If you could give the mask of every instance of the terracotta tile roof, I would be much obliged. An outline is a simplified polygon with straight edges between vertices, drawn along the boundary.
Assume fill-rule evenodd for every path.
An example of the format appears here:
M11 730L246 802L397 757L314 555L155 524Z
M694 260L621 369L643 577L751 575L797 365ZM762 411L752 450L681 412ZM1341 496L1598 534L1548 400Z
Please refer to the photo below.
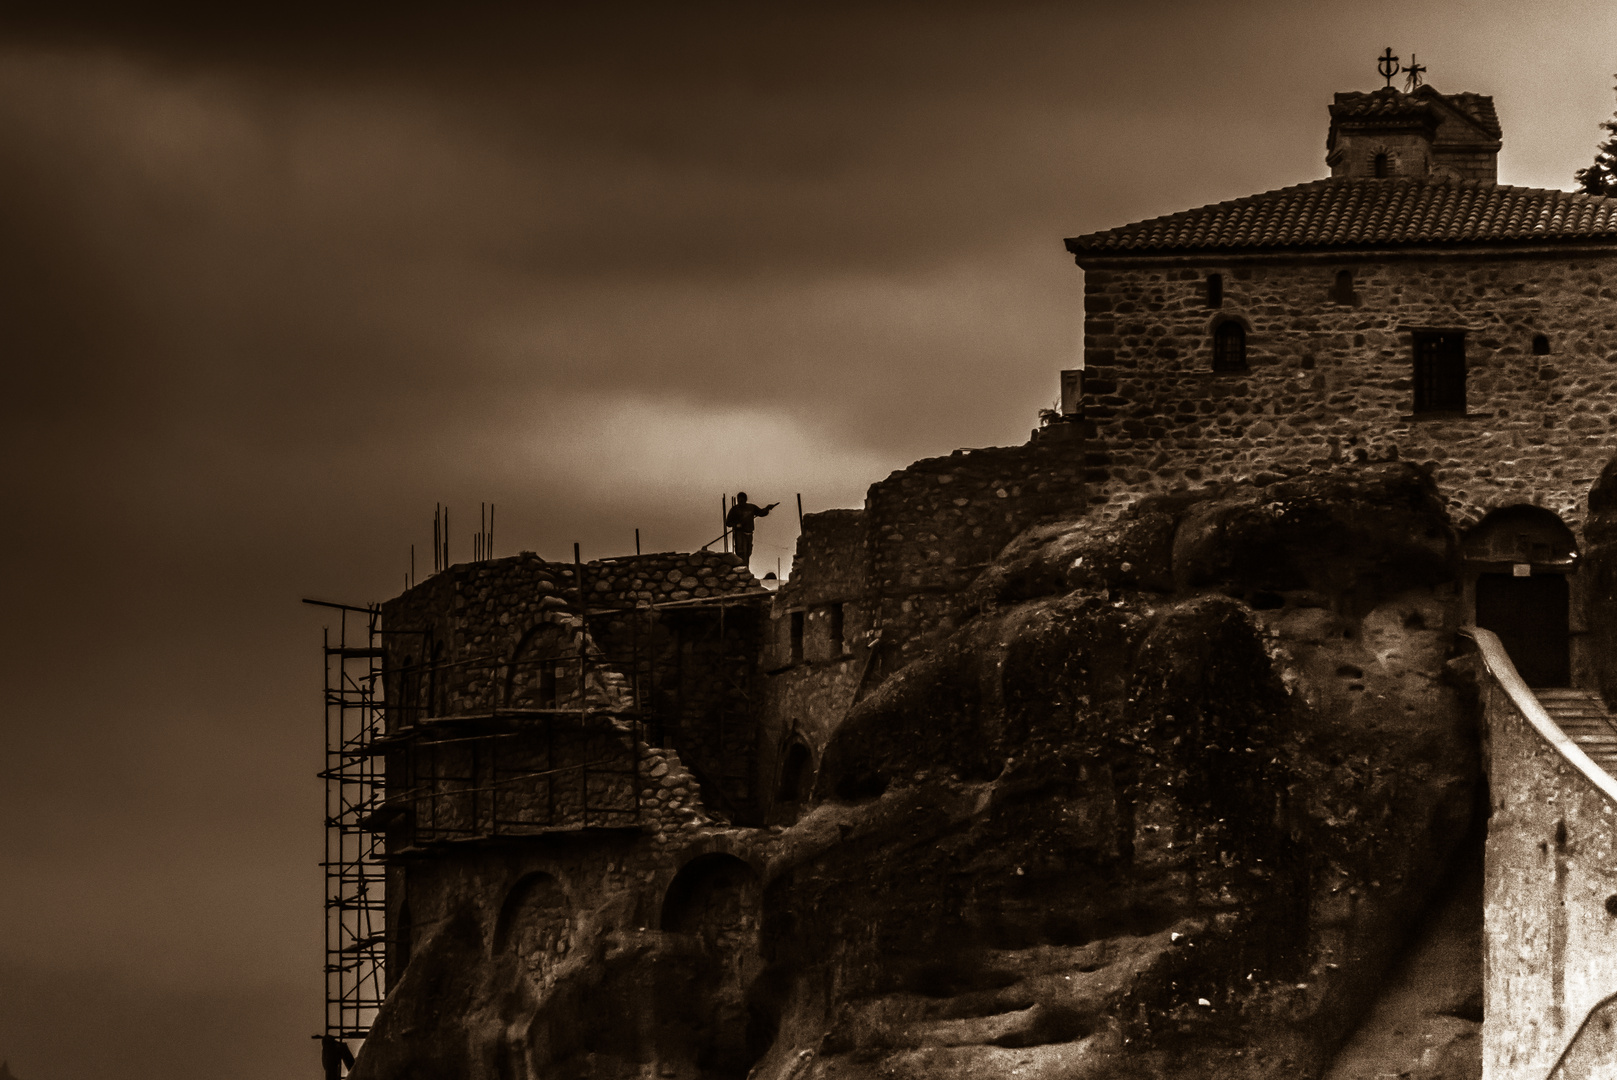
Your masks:
M1470 117L1485 131L1494 138L1500 138L1502 133L1492 97L1474 93L1438 94L1434 91L1433 96L1439 97Z
M1492 97L1474 93L1442 94L1428 85L1406 94L1390 87L1370 92L1349 92L1336 94L1330 110L1333 118L1340 120L1371 120L1414 119L1427 115L1431 103L1443 103L1470 120L1479 129L1493 139L1501 138L1501 130Z
M1330 111L1333 118L1369 119L1422 118L1430 115L1431 109L1425 100L1406 94L1394 89L1384 89L1373 92L1359 93L1337 93Z
M1556 190L1500 186L1478 181L1340 178L1302 184L1068 239L1065 246L1076 255L1237 250L1303 250L1329 248L1538 242L1572 240L1617 241L1617 199Z

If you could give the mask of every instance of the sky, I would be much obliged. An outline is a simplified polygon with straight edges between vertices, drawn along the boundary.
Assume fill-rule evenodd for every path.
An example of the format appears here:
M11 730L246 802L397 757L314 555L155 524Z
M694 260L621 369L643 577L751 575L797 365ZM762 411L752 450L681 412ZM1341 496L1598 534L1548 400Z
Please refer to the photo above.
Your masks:
M0 1055L21 1080L267 1080L316 1075L322 994L320 612L300 597L367 603L399 592L411 560L426 571L434 505L452 507L452 559L467 560L480 502L498 505L495 555L609 556L698 546L716 536L722 492L814 510L860 504L867 486L919 457L1024 441L1080 354L1082 282L1063 237L1321 177L1331 94L1376 88L1380 50L1417 54L1437 90L1493 94L1504 131L1502 183L1569 188L1616 104L1617 5L1574 1L1139 3L487 6L149 5L61 5L0 15L0 611ZM789 567L795 512L761 521L754 569Z

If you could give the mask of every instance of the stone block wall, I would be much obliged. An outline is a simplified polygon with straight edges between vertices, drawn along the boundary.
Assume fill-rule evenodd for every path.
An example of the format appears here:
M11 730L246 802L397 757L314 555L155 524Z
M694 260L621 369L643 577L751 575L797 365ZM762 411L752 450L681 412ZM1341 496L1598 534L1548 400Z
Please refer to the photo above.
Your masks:
M967 588L1013 537L1039 520L1082 511L1086 501L1081 440L1036 438L1023 446L960 450L948 456L921 460L869 487L864 510L836 510L806 516L790 579L779 589L772 607L764 665L770 676L760 754L761 774L772 788L778 785L783 754L795 741L805 744L815 757L861 695L971 614Z
M431 734L389 755L389 792L411 811L396 841L410 845L483 836L522 836L557 830L637 827L640 822L640 777L636 733L630 725L605 718L552 717L541 723L516 723L495 731L463 729Z
M776 596L790 605L816 605L836 601L844 602L864 596L868 590L870 549L867 540L867 515L864 510L834 509L805 515L793 558L790 576Z
M1528 723L1496 682L1483 681L1491 807L1487 845L1485 897L1485 987L1483 1041L1483 1080L1535 1080L1547 1076L1592 1009L1617 989L1617 971L1610 958L1617 953L1617 808Z
M1578 528L1587 492L1617 435L1617 259L1603 254L1449 254L1330 259L1274 258L1188 265L1102 262L1086 267L1085 416L1094 426L1087 473L1100 514L1112 518L1145 495L1356 460L1399 459L1429 465L1457 523L1471 524L1490 508L1521 502L1544 506ZM1413 329L1466 329L1467 416L1413 414ZM1212 372L1212 329L1228 318L1247 328L1247 372ZM1213 271L1224 275L1223 307L1207 308L1205 279ZM1341 269L1354 275L1350 303L1333 301L1333 286ZM1533 337L1549 339L1549 355L1533 355Z
M389 789L413 791L422 835L441 837L492 830L497 819L548 828L621 824L621 807L635 807L632 742L637 735L681 752L698 774L708 802L735 820L756 818L757 665L761 647L761 608L770 596L733 555L709 552L649 554L574 564L548 562L533 555L454 566L382 606L389 726L452 717L496 725L499 732L456 731L478 741L451 745L438 734L422 737L419 749L391 754ZM505 806L499 814L492 797L472 795L494 785ZM565 711L580 708L598 711L586 721ZM607 764L587 773L577 767L586 761ZM628 755L628 779L617 760Z
M909 660L925 642L952 629L966 612L965 590L987 564L1022 530L1042 519L1081 511L1087 503L1081 441L1034 440L1021 446L960 450L949 456L922 460L870 487L866 507L870 568L869 591L879 604L875 624L880 630L885 669L890 672Z

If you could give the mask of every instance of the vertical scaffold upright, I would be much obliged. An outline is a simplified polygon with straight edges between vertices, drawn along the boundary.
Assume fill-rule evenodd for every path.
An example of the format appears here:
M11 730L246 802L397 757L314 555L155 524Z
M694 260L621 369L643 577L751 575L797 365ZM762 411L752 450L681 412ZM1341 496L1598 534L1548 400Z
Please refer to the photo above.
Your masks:
M385 993L386 925L384 838L366 819L383 805L385 765L371 744L384 732L383 693L383 652L380 646L380 609L309 600L305 602L336 610L338 626L326 628L324 638L325 767L319 775L325 782L325 925L326 1033L344 1040L364 1040Z

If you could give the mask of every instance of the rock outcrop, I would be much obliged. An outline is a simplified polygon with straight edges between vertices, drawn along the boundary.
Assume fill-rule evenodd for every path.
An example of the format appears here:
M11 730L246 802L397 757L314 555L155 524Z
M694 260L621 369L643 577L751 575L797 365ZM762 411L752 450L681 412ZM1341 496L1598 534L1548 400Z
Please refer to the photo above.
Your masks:
M1389 463L1146 501L1113 524L1076 516L1024 532L976 581L969 596L978 613L863 699L825 748L809 811L789 829L708 828L707 850L656 896L586 912L542 981L491 944L501 928L441 919L399 983L354 1075L361 1077L722 1077L797 1080L867 1077L1058 1077L1291 1078L1319 1076L1364 1016L1472 826L1478 791L1478 740L1463 683L1448 673L1456 619L1452 529L1428 480L1416 467ZM1460 1016L1442 1027L1461 1075L1476 1018Z

